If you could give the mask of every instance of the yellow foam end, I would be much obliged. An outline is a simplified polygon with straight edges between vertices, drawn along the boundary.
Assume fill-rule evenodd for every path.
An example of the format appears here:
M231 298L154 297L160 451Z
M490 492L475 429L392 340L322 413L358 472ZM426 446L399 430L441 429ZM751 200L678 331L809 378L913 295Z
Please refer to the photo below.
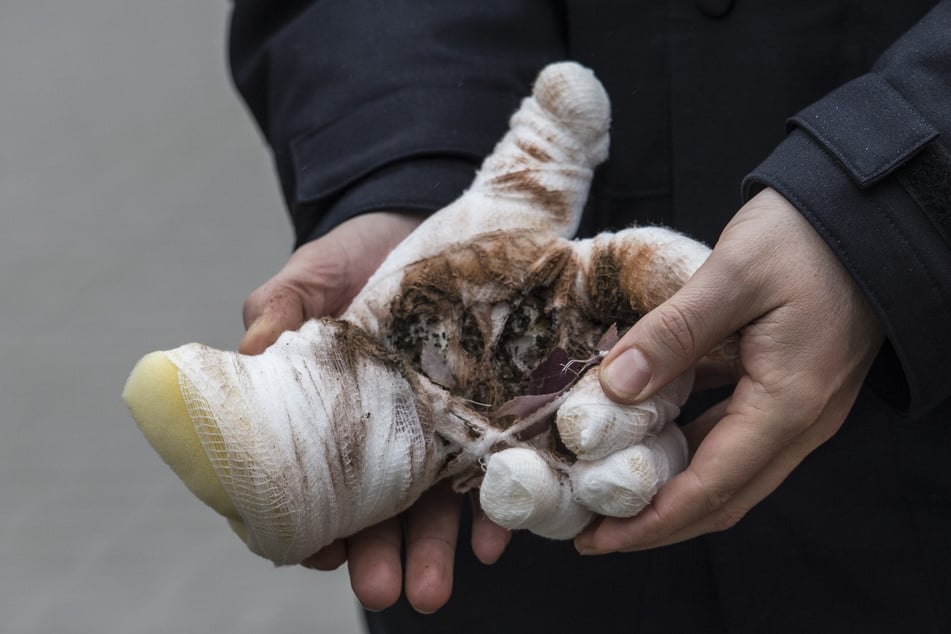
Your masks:
M136 422L150 444L193 494L217 512L226 517L234 530L241 535L244 527L236 510L215 472L197 434L181 393L178 368L161 352L154 352L145 356L137 363L128 380L122 395Z

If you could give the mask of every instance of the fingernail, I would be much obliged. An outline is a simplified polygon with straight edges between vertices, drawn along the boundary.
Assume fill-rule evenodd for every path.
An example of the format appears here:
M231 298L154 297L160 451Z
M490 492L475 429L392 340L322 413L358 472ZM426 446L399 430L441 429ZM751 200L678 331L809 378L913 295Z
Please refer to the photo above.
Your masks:
M634 399L646 388L651 378L651 369L645 356L637 348L628 348L605 368L602 377L607 386L618 396L625 399Z
M258 327L262 320L263 315L259 315L246 329L246 334L252 332Z

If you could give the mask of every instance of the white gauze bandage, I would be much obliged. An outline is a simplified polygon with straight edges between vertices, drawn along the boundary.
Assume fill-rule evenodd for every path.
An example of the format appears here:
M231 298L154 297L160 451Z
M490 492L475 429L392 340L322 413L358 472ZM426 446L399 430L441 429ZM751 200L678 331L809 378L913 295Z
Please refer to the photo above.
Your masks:
M527 448L510 448L491 455L487 461L485 474L480 490L480 504L487 517L497 524L510 529L527 529L541 536L553 539L569 539L578 534L594 517L592 513L573 499L572 490L566 478L560 477L552 467L534 450Z
M581 460L595 461L638 443L649 434L655 432L665 423L677 417L680 412L680 406L686 401L693 383L693 371L688 371L663 388L653 397L641 403L629 405L616 403L606 396L600 386L597 366L588 371L572 389L558 411L556 423L562 442Z
M686 440L677 425L672 421L666 424L656 436L651 436L643 442L611 454L600 460L592 462L579 460L570 469L570 481L576 498L589 509L601 515L616 517L632 517L641 511L651 500L661 485L686 467L688 454Z
M310 321L298 332L287 332L261 356L243 356L190 343L165 354L180 370L182 393L200 439L221 482L245 523L249 549L279 564L298 563L338 537L348 535L402 511L435 481L437 468L443 463L442 444L435 441L429 421L420 420L418 399L409 382L396 370L343 347L339 335L340 322Z
M689 395L693 380L693 372L685 373L652 398L638 405L623 405L610 400L601 389L596 368L592 368L567 395L557 411L557 426L562 442L574 451L580 438L594 439L568 470L568 479L531 449L507 449L488 458L480 496L483 511L495 523L509 529L524 528L542 536L560 539L573 537L597 514L616 517L630 517L640 512L650 501L661 485L686 466L688 453L684 436L673 421L679 413L679 406Z

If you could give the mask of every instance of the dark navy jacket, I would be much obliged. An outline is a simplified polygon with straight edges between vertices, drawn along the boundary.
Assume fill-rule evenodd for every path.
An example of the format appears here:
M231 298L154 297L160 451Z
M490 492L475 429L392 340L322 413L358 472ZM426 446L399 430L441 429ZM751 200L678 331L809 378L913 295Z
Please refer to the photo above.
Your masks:
M461 548L456 596L445 611L418 624L404 607L370 618L378 629L389 619L415 631L498 629L502 612L536 614L521 632L597 627L599 611L636 631L886 631L890 628L951 631L951 464L951 0L563 0L486 0L453 3L445 0L237 0L232 20L231 59L235 81L271 147L300 245L356 214L374 210L436 210L463 191L542 65L572 58L593 68L612 97L611 159L598 170L581 230L584 235L637 222L662 222L711 243L741 203L765 185L779 190L804 214L860 284L883 321L888 338L853 414L840 433L806 460L784 485L732 530L658 552L578 562L568 547L521 537L497 567L483 571ZM552 585L566 575L587 593L584 605L572 605ZM491 594L491 610L477 597Z

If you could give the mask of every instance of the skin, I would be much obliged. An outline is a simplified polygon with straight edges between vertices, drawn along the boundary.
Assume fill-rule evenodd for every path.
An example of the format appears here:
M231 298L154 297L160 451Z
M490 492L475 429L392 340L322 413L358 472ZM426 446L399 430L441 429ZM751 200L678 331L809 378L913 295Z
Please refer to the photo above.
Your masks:
M822 239L795 208L777 192L766 189L744 206L727 226L709 259L679 292L632 327L606 357L600 379L607 394L619 402L636 402L649 397L733 333L738 333L739 361L726 371L737 381L732 397L707 412L687 430L695 452L687 469L666 484L643 512L632 519L605 519L576 538L576 546L583 555L640 550L666 545L733 526L757 503L773 491L809 453L835 434L845 420L883 340L881 325L864 295Z
M243 315L247 330L238 350L246 354L260 354L284 332L297 329L308 319L341 314L389 252L421 222L421 218L410 214L378 212L359 216L343 223L323 237L300 247L277 274L250 294L244 304ZM304 562L305 566L321 570L332 570L347 562L353 593L368 610L381 610L395 603L403 591L413 607L424 614L434 612L447 602L452 592L453 564L457 541L461 496L453 493L447 485L437 485L400 517L372 526L345 540L337 540ZM472 529L472 550L483 563L490 564L499 559L509 540L509 532L495 525L476 508ZM401 566L400 549L405 541L406 569Z

